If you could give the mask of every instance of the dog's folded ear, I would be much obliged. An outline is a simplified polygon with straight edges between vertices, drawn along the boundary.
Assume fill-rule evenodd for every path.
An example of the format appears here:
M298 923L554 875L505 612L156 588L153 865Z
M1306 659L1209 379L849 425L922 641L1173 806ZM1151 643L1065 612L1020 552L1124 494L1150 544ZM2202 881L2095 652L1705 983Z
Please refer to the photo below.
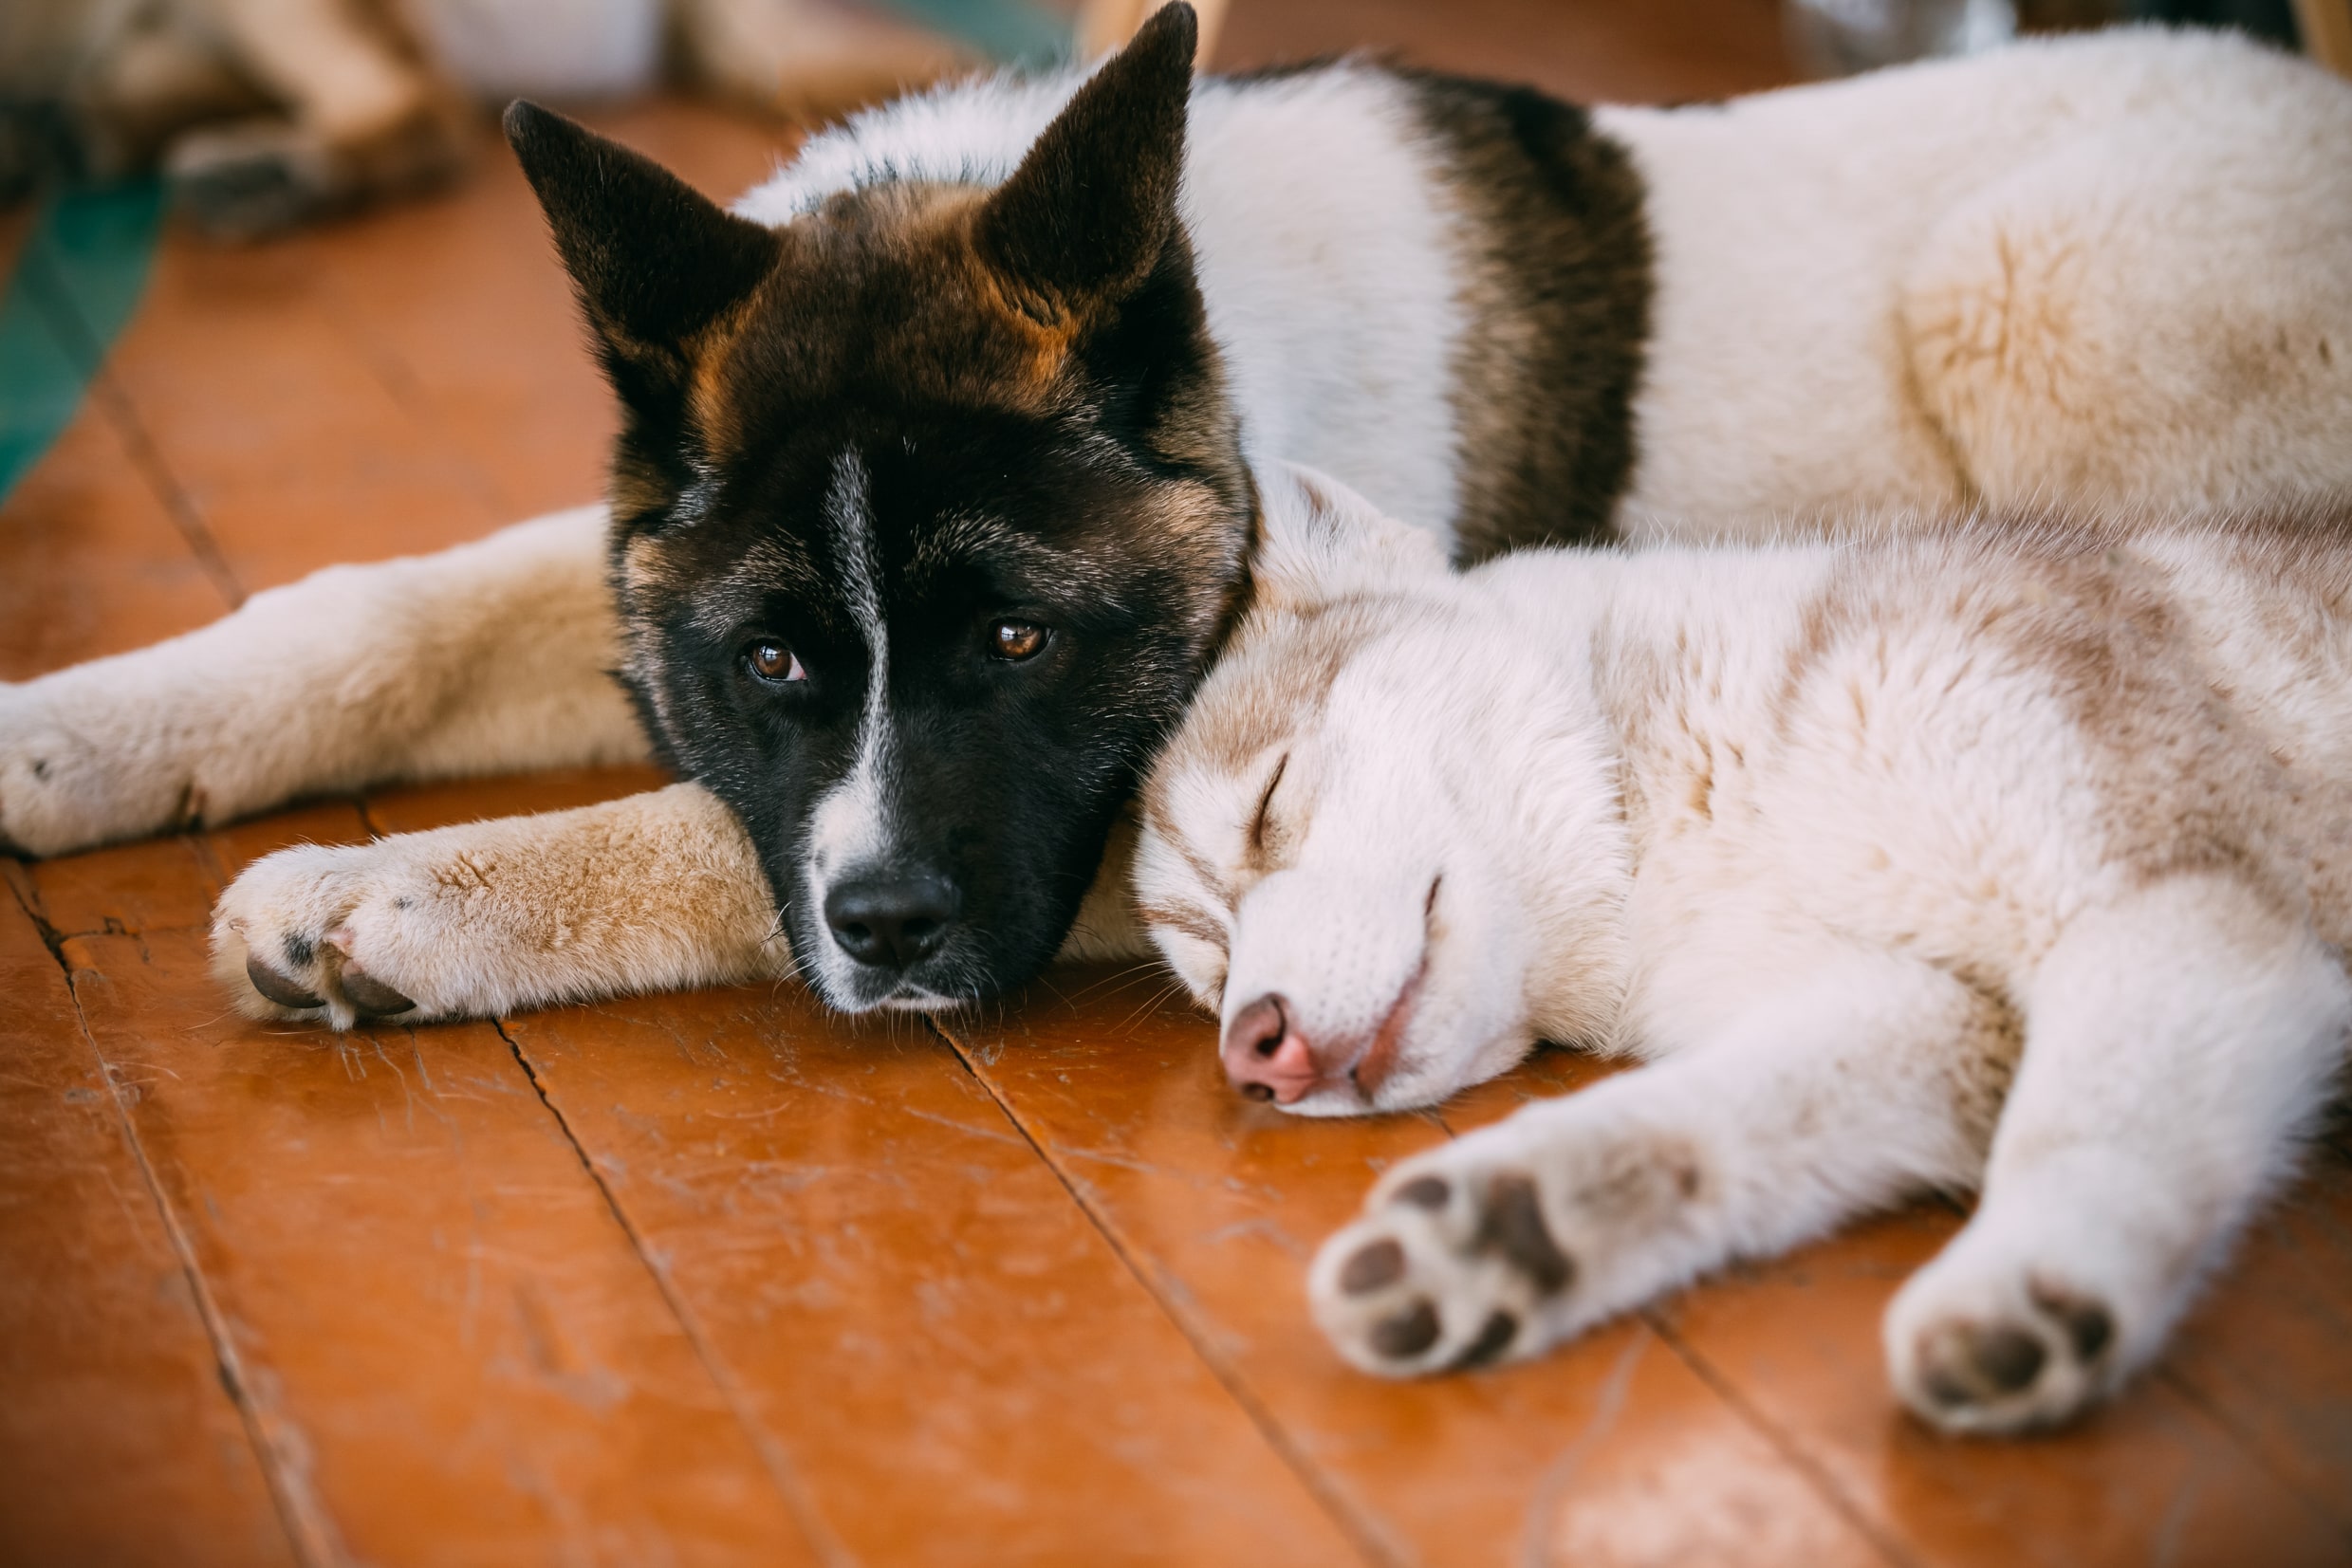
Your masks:
M515 101L504 116L506 133L547 218L557 248L618 380L628 371L680 374L694 337L751 291L776 264L781 242L769 229L726 212L653 160L528 101Z
M1014 174L991 195L978 219L980 247L1028 311L1046 319L1084 319L1119 303L1148 278L1176 231L1197 22L1190 6L1176 2L1157 10L1127 45L1083 85L1031 148Z
M1300 611L1361 594L1406 592L1450 570L1437 536L1385 516L1370 500L1327 473L1300 464L1271 463L1258 470L1259 537L1252 567L1254 612Z

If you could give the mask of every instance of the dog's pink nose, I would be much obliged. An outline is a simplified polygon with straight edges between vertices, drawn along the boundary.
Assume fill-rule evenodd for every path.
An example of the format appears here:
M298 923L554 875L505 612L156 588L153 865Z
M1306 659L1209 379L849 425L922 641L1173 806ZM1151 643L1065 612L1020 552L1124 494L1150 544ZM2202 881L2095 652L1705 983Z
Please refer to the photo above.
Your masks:
M1236 1014L1224 1035L1221 1056L1230 1082L1246 1097L1286 1104L1294 1102L1317 1084L1320 1073L1307 1042L1293 1027L1283 997L1270 993L1250 1003Z

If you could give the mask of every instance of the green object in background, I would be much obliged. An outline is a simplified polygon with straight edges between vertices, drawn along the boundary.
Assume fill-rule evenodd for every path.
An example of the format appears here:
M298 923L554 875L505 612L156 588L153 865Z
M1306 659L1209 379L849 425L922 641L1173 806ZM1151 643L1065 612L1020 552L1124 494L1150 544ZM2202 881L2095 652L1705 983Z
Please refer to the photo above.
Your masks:
M160 183L149 181L56 194L43 203L0 303L0 502L71 421L112 341L130 318L146 283L165 205Z
M1070 58L1074 37L1068 21L1024 0L884 0L887 8L911 21L971 45L1000 63L1036 68L1063 63Z

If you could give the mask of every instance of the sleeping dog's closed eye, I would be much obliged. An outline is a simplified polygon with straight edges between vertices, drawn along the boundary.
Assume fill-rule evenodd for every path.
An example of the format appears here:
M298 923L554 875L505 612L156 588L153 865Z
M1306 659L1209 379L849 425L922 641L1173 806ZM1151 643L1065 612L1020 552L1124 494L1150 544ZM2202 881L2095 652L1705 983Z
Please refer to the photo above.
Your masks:
M1264 858L1272 802L1288 765L1290 754L1287 750L1277 761L1260 795L1248 830L1248 852L1252 862L1260 862Z

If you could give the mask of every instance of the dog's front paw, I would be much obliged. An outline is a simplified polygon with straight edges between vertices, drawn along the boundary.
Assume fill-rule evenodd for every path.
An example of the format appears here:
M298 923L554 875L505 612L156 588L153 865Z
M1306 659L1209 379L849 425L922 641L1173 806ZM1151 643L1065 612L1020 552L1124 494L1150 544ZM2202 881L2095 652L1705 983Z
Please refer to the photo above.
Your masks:
M1368 1215L1329 1239L1310 1272L1310 1295L1318 1321L1344 1357L1367 1372L1396 1376L1464 1368L1543 1348L1546 1309L1575 1284L1578 1261L1555 1241L1535 1179L1522 1169L1443 1157L1449 1150L1409 1166L1376 1197Z
M75 700L61 700L46 681L0 685L0 849L45 857L178 825L202 815L201 791L185 771L117 717L103 700L84 690Z
M1888 1309L1885 1335L1891 1379L1900 1397L1918 1416L1946 1430L1968 1433L2010 1433L2065 1423L2109 1392L2124 1374L2126 1328L2119 1296L2083 1282L2059 1264L1956 1254L1931 1265L1909 1283Z
M434 950L434 932L410 929L433 917L433 878L398 839L353 846L301 846L268 857L248 869L224 894L215 912L213 931L213 970L242 1009L253 1017L319 1019L343 1029L369 1018L417 1020L467 1012L462 999L450 997L447 980L416 958Z
M1343 1356L1364 1370L1387 1375L1416 1374L1527 1356L1687 1281L1718 1257L1706 1153L1692 1135L1622 1108L1623 1096L1589 1093L1540 1105L1398 1167L1375 1188L1364 1217L1326 1242L1310 1272L1310 1294L1318 1320Z

